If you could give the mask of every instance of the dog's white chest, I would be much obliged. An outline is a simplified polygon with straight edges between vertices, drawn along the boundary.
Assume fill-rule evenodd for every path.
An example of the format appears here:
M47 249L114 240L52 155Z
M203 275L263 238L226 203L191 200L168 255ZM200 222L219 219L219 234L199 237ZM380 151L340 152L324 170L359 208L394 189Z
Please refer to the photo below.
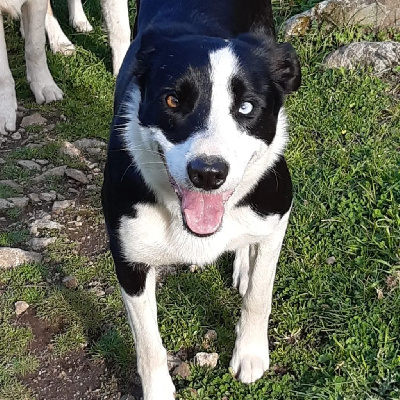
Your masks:
M213 262L223 253L227 251L233 251L248 244L258 242L272 233L280 220L280 215L274 215L262 218L247 208L234 208L225 214L222 228L214 235L207 237L196 237L183 228L181 218L172 216L164 207L157 205L137 205L137 217L122 216L120 223L119 234L121 242L122 253L128 262L139 262L154 266L174 264L194 264L203 265Z

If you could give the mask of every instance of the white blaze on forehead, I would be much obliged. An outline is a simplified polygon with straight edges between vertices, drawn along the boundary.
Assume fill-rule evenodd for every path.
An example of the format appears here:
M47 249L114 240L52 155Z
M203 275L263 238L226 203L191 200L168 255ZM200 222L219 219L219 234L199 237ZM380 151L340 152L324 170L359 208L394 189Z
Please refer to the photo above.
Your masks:
M224 119L229 116L232 124L233 121L230 115L230 111L233 101L233 93L231 87L231 82L239 68L238 60L231 48L228 46L211 53L209 56L210 60L211 78L212 91L210 113L210 122L212 125L222 123L221 118Z

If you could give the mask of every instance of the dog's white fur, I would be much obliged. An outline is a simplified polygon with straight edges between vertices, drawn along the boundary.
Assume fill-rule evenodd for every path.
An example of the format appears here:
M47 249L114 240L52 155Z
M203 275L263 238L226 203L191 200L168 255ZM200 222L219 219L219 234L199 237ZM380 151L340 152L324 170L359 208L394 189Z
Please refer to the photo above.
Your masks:
M26 31L25 52L27 74L27 78L37 103L46 103L57 100L61 100L63 95L62 92L55 83L48 69L45 50L45 29L44 24L47 4L47 0L0 0L0 133L4 133L15 130L16 126L16 114L17 104L13 77L9 68L7 54L3 23L3 13L9 14L14 17L21 16Z
M101 0L102 9L109 38L109 42L112 50L113 66L113 74L117 75L125 55L130 45L130 32L128 6L127 0ZM46 30L51 50L55 53L61 53L67 55L71 54L75 51L75 47L70 40L66 37L53 13L49 0L48 5L46 19ZM81 0L68 0L69 17L70 25L79 32L89 32L94 29L89 22L84 12Z
M149 187L154 191L159 201L158 205L144 204L136 205L136 218L123 216L120 221L119 234L122 253L128 262L143 263L152 266L143 293L137 296L130 296L122 289L123 296L136 345L139 370L146 400L173 400L174 388L167 369L166 354L158 331L155 295L155 267L179 263L204 265L213 262L225 251L237 251L234 267L234 282L243 296L242 314L236 329L237 337L231 365L241 381L247 383L257 381L269 366L268 323L275 270L286 229L290 211L283 216L273 215L262 218L248 207L233 207L256 184L267 168L271 168L283 152L287 139L285 113L280 111L276 135L269 146L240 128L230 113L233 96L229 85L230 79L238 67L238 60L228 44L226 48L210 53L211 79L213 85L210 116L206 127L181 144L172 144L159 128L143 127L138 120L138 111L140 99L139 89L134 90L124 110L130 121L127 126L121 128L127 148ZM223 157L230 165L229 177L219 191L235 190L227 202L221 228L210 237L197 237L183 229L181 209L157 149L158 145L162 147L169 171L178 184L186 185L183 175L187 161L198 154Z

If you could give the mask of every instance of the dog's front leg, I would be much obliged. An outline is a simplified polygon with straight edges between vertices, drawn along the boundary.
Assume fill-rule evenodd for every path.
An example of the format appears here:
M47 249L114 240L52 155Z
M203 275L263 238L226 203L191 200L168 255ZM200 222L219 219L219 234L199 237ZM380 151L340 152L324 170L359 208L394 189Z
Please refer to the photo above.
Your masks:
M250 246L249 262L250 260L249 285L244 296L240 319L236 327L237 336L232 359L230 365L235 372L238 380L244 383L251 383L262 377L263 373L269 368L268 320L271 310L272 292L276 268L290 212L287 212L281 219L273 233L269 235L267 239L260 243Z
M16 119L17 103L13 78L8 64L7 51L5 39L4 35L3 18L0 12L0 134L5 134L9 131L14 131L16 128Z
M23 5L21 10L25 34L25 54L26 60L27 78L37 103L48 103L52 101L61 100L63 96L62 92L55 83L48 68L45 49L45 19L47 7L47 0L27 0Z
M137 359L138 371L141 378L144 395L144 400L174 400L175 389L168 371L167 362L167 353L162 343L158 328L157 319L157 309L155 293L155 272L153 268L149 268L141 264L132 266L125 263L121 263L117 266L117 275L120 281L122 288L122 295L127 312L130 325L134 336Z

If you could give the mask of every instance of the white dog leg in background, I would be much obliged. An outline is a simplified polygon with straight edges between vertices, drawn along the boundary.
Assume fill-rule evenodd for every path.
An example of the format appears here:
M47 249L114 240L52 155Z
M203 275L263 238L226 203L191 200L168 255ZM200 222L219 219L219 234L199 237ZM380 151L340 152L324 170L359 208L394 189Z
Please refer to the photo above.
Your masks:
M70 25L78 32L89 32L93 30L93 28L89 22L84 12L81 0L68 0L69 17Z
M142 293L132 296L128 294L121 288L124 303L127 311L128 319L130 325L134 336L138 370L144 391L144 400L174 400L175 389L168 371L167 362L167 353L162 343L158 328L157 319L157 308L155 294L155 270L151 268L147 274L145 287Z
M230 365L235 372L238 380L244 383L251 383L259 379L269 367L268 321L271 310L272 294L276 268L289 217L290 211L282 217L273 233L265 240L258 244L250 246L250 261L249 284L243 300L240 319L236 327L236 341Z
M113 72L115 76L117 75L121 66L123 60L131 42L130 35L129 14L127 0L102 0L101 3L108 33L110 46L112 50L113 66Z
M233 265L233 287L237 288L242 296L244 296L248 288L249 276L250 249L250 246L244 246L236 251L235 258Z
M0 14L0 133L4 134L8 131L14 131L16 128L16 116L17 104L14 81L8 64L7 50L4 33L3 20L1 13Z
M27 0L23 5L21 10L25 33L25 53L27 73L27 79L30 84L31 89L35 96L36 102L40 104L63 99L63 94L54 81L48 68L45 49L45 18L47 6L47 0Z
M62 30L57 20L54 16L52 8L49 0L48 1L47 10L45 22L46 31L51 49L53 53L60 53L64 55L72 55L75 51L75 47L67 37Z

